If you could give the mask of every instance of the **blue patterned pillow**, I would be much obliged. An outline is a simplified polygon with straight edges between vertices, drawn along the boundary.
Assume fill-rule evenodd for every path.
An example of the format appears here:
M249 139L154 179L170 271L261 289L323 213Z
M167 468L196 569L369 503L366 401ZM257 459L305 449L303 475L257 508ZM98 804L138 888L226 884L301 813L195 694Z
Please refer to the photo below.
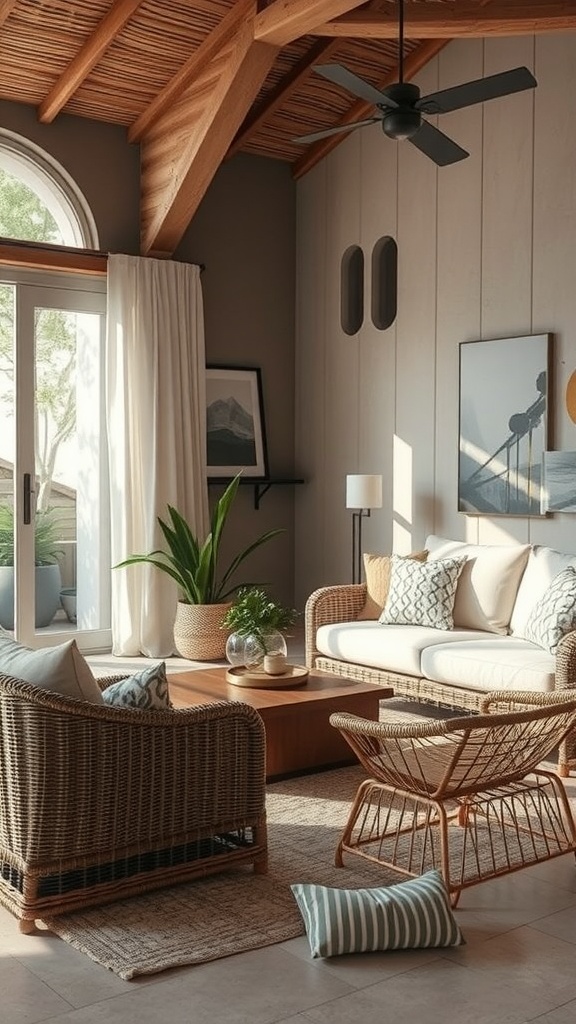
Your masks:
M401 625L414 624L447 630L453 629L453 610L458 580L466 561L465 557L439 559L422 563L414 560L392 555L390 584L385 606L379 618L380 623Z
M291 887L304 922L312 957L329 957L351 953L390 950L455 946L465 942L452 912L447 891L439 870L432 870L417 878L386 887L354 890L339 889L310 884L293 884Z
M169 697L165 663L161 662L141 670L127 678L112 684L101 693L105 703L126 708L149 709L164 709L172 707Z
M560 640L565 634L576 628L576 568L568 565L553 578L548 588L533 608L524 627L524 638L555 655Z

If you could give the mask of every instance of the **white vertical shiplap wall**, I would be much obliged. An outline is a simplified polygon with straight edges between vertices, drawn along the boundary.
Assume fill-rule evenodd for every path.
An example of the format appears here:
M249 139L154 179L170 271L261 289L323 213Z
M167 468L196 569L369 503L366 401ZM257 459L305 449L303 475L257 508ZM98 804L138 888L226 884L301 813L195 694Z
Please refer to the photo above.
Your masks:
M576 368L576 140L574 132L574 97L576 93L576 35L538 36L535 45L535 73L539 83L535 99L533 254L533 323L535 332L553 331L551 447L557 450L576 450L576 427L567 414L565 400L566 385L571 374ZM550 545L564 551L576 551L576 515L565 513L530 521L530 538L532 542Z
M364 524L364 550L402 551L420 547L429 532L490 543L530 541L576 552L576 517L568 514L539 518L465 516L457 512L459 342L550 331L554 333L551 447L576 450L576 426L567 417L564 396L567 380L576 367L576 158L572 98L576 93L576 36L549 36L451 42L417 77L422 94L524 64L535 71L539 88L439 117L436 124L471 153L469 159L440 170L411 145L387 140L378 126L355 132L299 183L297 387L297 465L309 482L297 494L296 597L300 606L315 587L350 579L350 518L344 507L344 476L350 472L383 472L385 506ZM370 324L370 265L373 242L386 233L395 236L399 251L398 316L393 328L381 333ZM363 245L366 260L365 321L356 338L347 338L340 329L340 259L346 247L356 241Z
M384 138L380 124L358 132L361 149L361 236L360 240L365 256L365 319L358 337L359 366L358 427L358 448L355 459L349 464L348 473L380 473L383 478L383 508L374 511L363 522L364 550L375 551L389 549L391 541L389 526L392 514L393 435L394 431L395 397L396 322L386 331L375 329L371 317L373 283L372 276L372 255L375 243L385 235L397 239L397 182L398 148Z

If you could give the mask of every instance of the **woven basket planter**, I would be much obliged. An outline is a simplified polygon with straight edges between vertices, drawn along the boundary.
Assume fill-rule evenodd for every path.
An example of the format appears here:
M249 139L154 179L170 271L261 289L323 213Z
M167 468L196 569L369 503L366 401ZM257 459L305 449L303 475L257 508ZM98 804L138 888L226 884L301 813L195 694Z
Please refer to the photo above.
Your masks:
M224 660L229 631L222 627L222 621L225 614L231 606L231 602L221 604L203 605L194 605L178 601L176 617L174 625L174 640L177 652L184 658L201 661Z

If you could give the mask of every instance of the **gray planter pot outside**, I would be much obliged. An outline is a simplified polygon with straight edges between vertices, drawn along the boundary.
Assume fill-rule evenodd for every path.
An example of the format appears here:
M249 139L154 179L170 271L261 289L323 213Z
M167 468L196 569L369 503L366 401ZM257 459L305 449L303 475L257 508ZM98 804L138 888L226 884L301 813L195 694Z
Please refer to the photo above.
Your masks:
M41 628L50 625L57 610L61 607L60 592L62 586L60 568L58 564L43 566L35 566L35 588L36 594L35 617L35 628ZM14 626L14 570L12 566L0 566L0 625L6 629L12 630Z

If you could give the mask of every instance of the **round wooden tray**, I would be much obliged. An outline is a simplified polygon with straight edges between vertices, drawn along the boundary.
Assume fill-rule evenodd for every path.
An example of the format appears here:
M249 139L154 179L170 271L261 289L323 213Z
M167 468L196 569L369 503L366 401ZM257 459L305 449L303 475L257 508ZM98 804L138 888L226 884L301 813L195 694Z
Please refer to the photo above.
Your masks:
M226 680L233 685L255 688L285 688L303 685L308 677L308 669L302 666L288 665L286 671L280 675L272 675L260 670L253 670L243 667L230 667L226 673Z

